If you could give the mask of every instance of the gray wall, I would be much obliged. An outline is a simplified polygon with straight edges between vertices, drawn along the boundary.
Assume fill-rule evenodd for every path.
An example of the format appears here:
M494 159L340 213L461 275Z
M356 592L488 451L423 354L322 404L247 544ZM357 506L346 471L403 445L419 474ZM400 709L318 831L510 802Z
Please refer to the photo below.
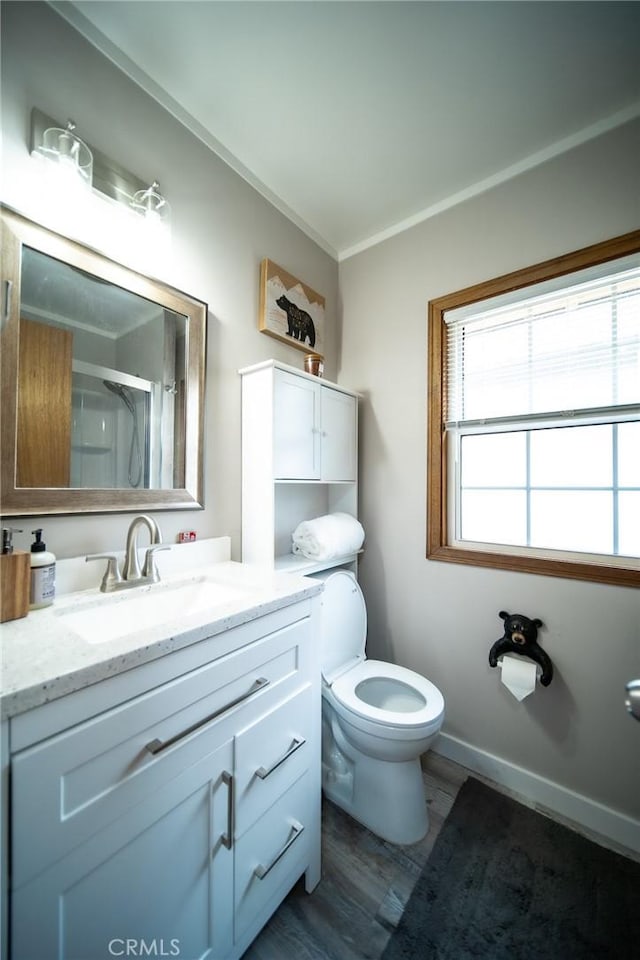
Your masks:
M640 153L640 123L636 122L602 137L340 264L340 292L344 319L339 379L365 394L361 418L360 509L368 540L359 571L370 614L369 653L398 662L428 675L443 692L446 703L445 731L465 742L620 811L638 816L640 809L640 728L623 708L624 684L640 674L640 596L637 590L425 560L426 494L426 308L430 299L639 227L637 178ZM503 633L499 609L540 617L546 626L540 640L557 667L553 683L519 704L500 683L500 671L487 666L488 647Z
M233 558L240 559L240 368L273 357L302 369L303 353L258 331L259 266L267 256L326 296L326 377L335 376L337 351L336 317L338 264L43 3L10 3L2 4L2 162L0 181L3 201L26 213L36 191L39 167L28 154L31 109L35 107L63 124L71 116L87 141L141 178L158 179L172 206L172 253L153 271L161 279L209 304L207 365L204 511L157 513L165 541L172 542L180 529L196 529L199 537L231 535ZM104 549L123 548L130 515L102 517L43 518L19 524L27 529L42 525L48 547L61 558ZM89 224L86 235L77 237L122 260L122 242L92 233ZM126 265L141 269L132 252L126 256ZM16 535L16 546L26 546L32 537Z

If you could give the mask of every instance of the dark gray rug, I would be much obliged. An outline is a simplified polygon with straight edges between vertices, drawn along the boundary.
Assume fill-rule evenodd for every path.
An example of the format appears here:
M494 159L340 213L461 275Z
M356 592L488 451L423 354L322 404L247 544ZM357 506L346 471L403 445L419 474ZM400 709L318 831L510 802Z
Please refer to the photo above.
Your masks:
M640 933L640 864L596 844L469 777L463 785L405 909L399 925L385 949L382 960L604 960L626 960L639 955Z

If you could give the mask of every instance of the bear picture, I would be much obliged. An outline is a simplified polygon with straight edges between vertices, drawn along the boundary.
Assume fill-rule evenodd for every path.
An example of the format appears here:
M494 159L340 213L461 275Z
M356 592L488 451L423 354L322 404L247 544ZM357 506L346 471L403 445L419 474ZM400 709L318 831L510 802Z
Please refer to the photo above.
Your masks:
M325 299L311 288L272 261L264 259L261 266L259 330L308 353L312 352L322 358L324 354L324 321Z

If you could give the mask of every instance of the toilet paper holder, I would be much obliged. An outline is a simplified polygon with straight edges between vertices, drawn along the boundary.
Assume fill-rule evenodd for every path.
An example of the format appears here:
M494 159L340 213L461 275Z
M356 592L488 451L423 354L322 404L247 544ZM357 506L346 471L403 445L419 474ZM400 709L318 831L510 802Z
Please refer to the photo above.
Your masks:
M498 658L506 653L513 653L527 657L535 661L541 668L540 684L547 687L553 678L553 665L550 658L538 643L537 638L538 628L544 625L539 618L532 619L522 614L510 614L505 611L499 611L499 617L504 620L504 635L492 645L489 654L489 665L495 668L498 664Z

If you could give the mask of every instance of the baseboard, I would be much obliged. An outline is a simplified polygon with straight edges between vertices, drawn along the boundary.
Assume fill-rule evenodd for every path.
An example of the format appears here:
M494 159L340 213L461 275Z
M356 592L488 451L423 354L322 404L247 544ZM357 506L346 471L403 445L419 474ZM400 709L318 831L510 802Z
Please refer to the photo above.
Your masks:
M597 835L592 838L598 840L605 845L640 857L640 822L501 758L484 751L452 736L441 733L432 746L432 751L461 765L519 796L526 802L572 823L586 832Z

